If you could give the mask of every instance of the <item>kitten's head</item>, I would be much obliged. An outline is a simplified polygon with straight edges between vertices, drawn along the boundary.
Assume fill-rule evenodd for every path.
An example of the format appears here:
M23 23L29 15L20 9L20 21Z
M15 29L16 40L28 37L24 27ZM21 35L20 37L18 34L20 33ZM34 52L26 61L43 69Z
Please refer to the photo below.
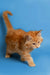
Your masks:
M25 36L25 44L24 45L26 49L31 50L36 49L34 48L39 48L43 40L42 36L41 35L41 30L39 31L32 31L28 32Z

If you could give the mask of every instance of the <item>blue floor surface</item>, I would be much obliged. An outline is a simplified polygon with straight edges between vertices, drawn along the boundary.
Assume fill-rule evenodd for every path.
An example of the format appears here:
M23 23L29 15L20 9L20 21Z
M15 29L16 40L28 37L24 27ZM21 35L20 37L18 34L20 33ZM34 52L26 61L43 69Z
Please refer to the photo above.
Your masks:
M50 75L50 0L0 0L0 75ZM20 60L20 56L17 54L12 55L12 57L7 59L5 57L6 49L6 45L5 41L6 33L7 29L6 31L6 26L3 20L2 15L3 11L6 11L4 10L8 10L12 12L13 14L13 16L8 16L12 25L14 29L18 29L20 28L26 31L34 30L38 30L42 29L43 31L42 30L42 35L44 39L42 43L40 48L36 49L30 53L32 57L33 58L36 65L35 67L29 67L26 62L21 62Z

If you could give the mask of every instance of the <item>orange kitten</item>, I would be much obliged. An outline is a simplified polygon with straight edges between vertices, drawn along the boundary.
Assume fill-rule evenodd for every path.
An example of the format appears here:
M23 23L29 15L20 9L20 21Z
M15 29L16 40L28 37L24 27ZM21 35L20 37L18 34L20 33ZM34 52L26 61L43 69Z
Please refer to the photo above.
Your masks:
M39 31L32 31L26 32L20 29L14 30L10 22L9 21L7 14L12 15L11 12L7 11L3 12L3 17L5 21L7 28L6 42L7 44L6 56L4 57L8 58L12 55L10 54L17 53L21 56L21 61L27 61L29 66L35 66L35 65L31 56L30 57L30 52L34 49L40 47L41 42L42 44L43 38L41 36L41 30Z

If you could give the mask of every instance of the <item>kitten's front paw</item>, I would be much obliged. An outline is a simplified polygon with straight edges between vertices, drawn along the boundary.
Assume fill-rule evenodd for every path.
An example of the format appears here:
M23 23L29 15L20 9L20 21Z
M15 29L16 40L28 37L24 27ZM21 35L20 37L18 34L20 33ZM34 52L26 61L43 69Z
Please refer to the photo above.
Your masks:
M10 56L11 55L6 55L5 58L9 58Z
M33 63L29 64L30 67L34 67L37 66Z

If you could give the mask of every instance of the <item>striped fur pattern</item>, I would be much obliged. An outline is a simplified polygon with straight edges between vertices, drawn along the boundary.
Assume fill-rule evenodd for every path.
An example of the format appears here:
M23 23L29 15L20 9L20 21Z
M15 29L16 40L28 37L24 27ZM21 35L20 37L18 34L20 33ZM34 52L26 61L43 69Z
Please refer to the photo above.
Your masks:
M42 43L43 39L41 35L41 30L39 31L33 31L25 32L24 30L20 29L14 30L8 18L7 14L11 15L13 14L9 11L5 11L4 13L3 11L3 16L5 23L7 27L6 43L7 45L6 56L4 57L8 58L12 55L10 54L17 53L21 56L21 61L27 61L29 66L35 66L35 65L32 58L30 54L30 52L36 48L39 48L41 43Z

